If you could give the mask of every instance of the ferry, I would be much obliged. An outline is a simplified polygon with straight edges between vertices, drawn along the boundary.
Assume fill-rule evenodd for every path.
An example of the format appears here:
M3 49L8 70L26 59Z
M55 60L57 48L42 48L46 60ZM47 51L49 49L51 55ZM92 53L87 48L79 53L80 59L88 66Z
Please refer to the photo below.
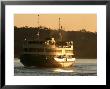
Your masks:
M36 39L31 40L25 39L24 42L23 46L23 50L20 57L20 61L24 66L29 67L33 66L38 67L72 67L75 63L74 50L73 45L73 41L62 41L62 35L61 37L61 41L56 41L54 37L50 37L49 39L44 40L40 40L39 35L39 31L38 34L38 38ZM59 25L60 25L60 17L59 19ZM59 29L61 29L60 26L59 26ZM61 33L60 34L61 36Z

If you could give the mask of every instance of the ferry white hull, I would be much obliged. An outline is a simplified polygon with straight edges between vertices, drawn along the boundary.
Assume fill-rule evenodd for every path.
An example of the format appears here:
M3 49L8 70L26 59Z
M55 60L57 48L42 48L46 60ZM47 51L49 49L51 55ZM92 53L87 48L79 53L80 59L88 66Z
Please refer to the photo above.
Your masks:
M74 65L75 63L75 58L69 58L71 59L65 58L61 59L57 58L54 58L56 62L57 61L61 66L62 67L70 67Z

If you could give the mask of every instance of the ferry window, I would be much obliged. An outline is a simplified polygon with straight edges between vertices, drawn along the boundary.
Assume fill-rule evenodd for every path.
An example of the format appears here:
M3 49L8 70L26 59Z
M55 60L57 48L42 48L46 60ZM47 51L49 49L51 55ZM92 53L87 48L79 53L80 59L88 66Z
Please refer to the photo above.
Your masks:
M56 50L56 52L62 52L62 50Z
M63 58L60 56L56 57L59 58Z
M36 51L39 52L43 52L45 50L42 48L37 48Z
M56 50L54 49L45 49L46 52L56 52Z
M44 42L40 41L29 41L29 44L42 44Z
M24 48L24 51L27 52L43 52L45 50L41 48Z
M29 52L36 52L36 49L34 48L29 48Z
M72 55L67 55L67 58L72 58Z
M24 48L24 52L27 52L29 50L26 48Z
M74 57L74 55L71 56Z
M73 50L66 50L66 54L67 53L73 52Z

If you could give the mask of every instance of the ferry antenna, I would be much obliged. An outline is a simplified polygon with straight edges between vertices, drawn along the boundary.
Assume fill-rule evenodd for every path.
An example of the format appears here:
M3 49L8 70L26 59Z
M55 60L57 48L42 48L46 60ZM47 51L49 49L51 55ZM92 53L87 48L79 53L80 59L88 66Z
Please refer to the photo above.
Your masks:
M38 28L39 26L39 13L38 15Z
M61 22L61 18L59 18L59 32L61 40L62 46L63 48L63 39L61 31L62 29Z
M39 13L38 15L38 30L37 35L39 40Z
M59 18L59 31L60 29L60 22L61 18Z

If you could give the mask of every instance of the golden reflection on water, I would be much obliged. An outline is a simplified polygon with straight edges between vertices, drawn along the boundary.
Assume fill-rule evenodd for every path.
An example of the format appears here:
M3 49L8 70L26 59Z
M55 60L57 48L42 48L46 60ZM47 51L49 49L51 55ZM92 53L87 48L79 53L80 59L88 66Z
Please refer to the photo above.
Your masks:
M74 70L72 69L55 69L52 71L57 72L74 72Z

